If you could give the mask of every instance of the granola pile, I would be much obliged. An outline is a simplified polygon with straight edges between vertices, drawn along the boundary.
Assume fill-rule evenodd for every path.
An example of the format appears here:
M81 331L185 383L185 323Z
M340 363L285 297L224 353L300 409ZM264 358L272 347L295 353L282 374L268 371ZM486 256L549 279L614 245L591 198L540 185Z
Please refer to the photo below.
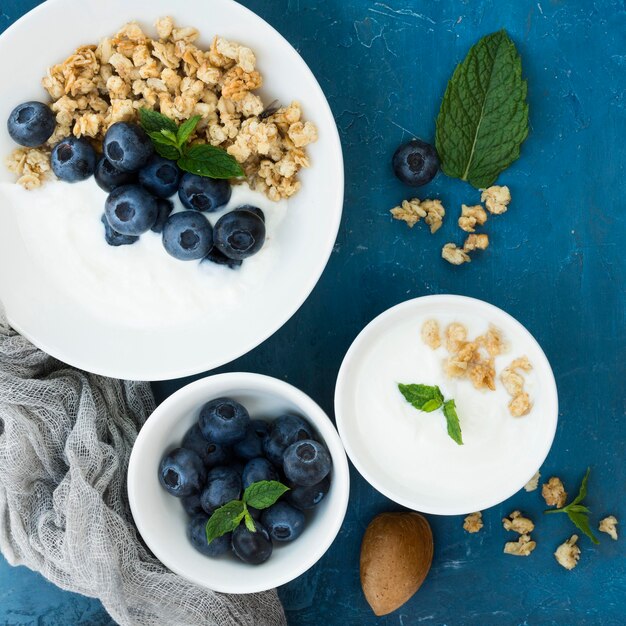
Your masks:
M49 156L51 147L63 138L71 135L89 137L98 149L108 128L115 122L137 120L140 107L157 110L178 122L197 115L202 117L191 140L224 148L241 164L251 187L263 192L274 201L290 197L299 190L298 171L310 164L304 147L317 140L317 129L311 122L303 120L299 102L293 102L287 106L266 108L259 95L254 92L262 86L262 76L255 68L257 59L250 48L217 36L207 51L195 45L199 31L191 27L176 27L171 17L163 17L156 22L157 39L152 39L135 23L127 23L114 37L106 37L97 45L81 46L63 62L50 67L42 82L51 99L50 105L56 116L57 127L44 148L18 148L9 158L7 167L19 177L18 183L31 190L51 175Z

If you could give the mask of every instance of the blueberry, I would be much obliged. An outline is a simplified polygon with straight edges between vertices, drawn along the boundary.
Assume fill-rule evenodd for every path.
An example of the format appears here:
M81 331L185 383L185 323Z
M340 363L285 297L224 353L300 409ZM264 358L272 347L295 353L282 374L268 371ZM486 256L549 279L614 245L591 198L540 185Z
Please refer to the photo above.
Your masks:
M255 206L251 205L242 205L238 207L234 210L243 210L248 211L253 213L259 217L265 222L265 215L263 211L259 208Z
M168 198L176 193L182 174L182 172L175 162L164 158L155 154L139 172L139 183L154 195L161 198Z
M151 230L156 233L162 233L163 228L172 211L174 207L173 203L171 200L160 198L156 198L158 214L157 212L157 218L154 225L152 226Z
M247 427L245 437L233 446L234 453L240 458L247 460L257 457L262 456L263 452L263 442L267 437L269 433L269 427L266 421L258 420L251 420Z
M179 188L179 197L182 203L186 208L199 211L214 212L227 203L230 199L232 190L230 185L227 180L218 180L189 173L185 173L182 177Z
M232 259L242 260L257 253L262 247L265 241L265 224L261 218L247 210L236 210L223 215L216 223L214 229L214 239L215 245L223 254Z
M312 486L319 482L330 473L331 465L331 458L325 446L322 444L313 440L303 440L293 444L285 451L283 468L287 479L297 485L306 486Z
M229 448L220 444L209 442L203 435L197 422L188 430L183 439L182 443L182 447L195 451L202 459L207 468L228 464L232 456L231 452Z
M235 269L241 266L243 262L241 260L237 260L231 259L225 256L220 250L213 246L203 261L207 261L215 263L219 265L225 265L231 269Z
M117 232L127 235L139 235L151 229L156 220L158 212L156 199L139 185L124 185L113 190L109 195L105 203L105 214L110 224Z
M401 181L410 186L417 187L425 184L431 181L437 173L440 163L435 147L418 139L414 139L398 147L393 156L392 163L395 174Z
M123 185L132 184L136 182L137 177L134 172L126 172L119 170L105 157L101 157L96 166L94 174L96 182L100 188L108 192L114 191L112 190Z
M181 498L181 503L185 511L189 516L193 516L199 513L204 513L201 503L201 493L195 493Z
M101 217L101 222L103 223L105 231L105 239L108 244L115 247L132 244L138 241L139 237L121 234L112 229L104 213Z
M96 153L93 147L85 138L78 138L70 136L57 143L53 149L50 157L51 167L55 175L61 180L72 183L84 180L88 178L94 173L96 165Z
M275 467L266 459L262 457L258 457L248 461L244 468L242 477L244 490L252 484L261 481L274 481L279 479L278 473Z
M206 477L206 471L200 457L193 451L183 448L177 448L164 457L160 463L159 472L159 480L162 486L172 495L179 497L187 496L197 492L201 489Z
M290 504L301 510L308 510L313 508L319 504L328 492L330 487L330 479L327 475L322 481L311 486L303 486L293 485L290 490L286 493L285 498Z
M188 523L187 532L188 538L193 547L201 553L207 556L214 557L221 556L227 552L231 546L232 533L228 533L212 540L210 544L207 542L206 531L206 525L210 516L201 513L194 516Z
M56 121L55 116L51 109L45 104L37 101L29 101L19 105L12 110L7 121L7 127L9 134L14 141L22 146L31 147L39 146L45 143L53 133L56 126Z
M124 171L136 171L140 169L148 162L154 151L152 142L146 133L139 125L126 122L117 122L110 126L106 133L103 143L103 151L108 160L118 169Z
M223 444L230 445L242 440L245 436L250 419L248 412L243 405L229 398L222 397L213 400L205 404L200 413L199 423L201 431L205 438L211 441Z
M233 532L232 539L232 548L235 555L246 563L255 565L260 564L267 560L271 555L273 547L271 540L267 531L260 522L255 522L256 532L250 532L244 524L240 524Z
M305 517L302 512L285 502L280 501L262 512L261 521L266 528L272 540L280 542L286 542L294 540L298 538L304 529L305 521Z
M162 239L165 250L174 258L185 261L201 259L207 255L213 244L213 230L211 225L205 217L195 212L184 211L170 215L163 227Z
M211 469L207 476L207 481L201 495L201 503L202 507L206 513L210 514L216 509L233 500L239 499L241 495L242 485L241 477L237 471L232 468L219 467Z
M307 439L313 439L313 432L307 422L299 416L287 414L279 417L272 423L269 436L265 439L263 445L265 456L274 464L282 468L283 462L283 455L288 446L297 441Z

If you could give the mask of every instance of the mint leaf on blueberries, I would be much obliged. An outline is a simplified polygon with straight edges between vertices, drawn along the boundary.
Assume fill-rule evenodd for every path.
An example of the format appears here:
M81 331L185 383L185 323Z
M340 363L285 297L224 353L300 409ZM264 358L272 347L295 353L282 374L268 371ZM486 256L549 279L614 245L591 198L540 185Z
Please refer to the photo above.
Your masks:
M521 145L528 133L527 83L522 77L521 60L513 42L504 29L484 37L471 48L467 56L456 68L447 86L436 123L436 146L441 162L442 170L449 176L467 181L477 188L486 188L494 183L498 175L519 157Z
M407 401L415 408L420 411L431 412L442 406L444 399L438 386L431 386L420 384L403 384L399 383L398 388Z
M246 507L246 509L244 517L244 522L247 528L250 532L256 532L256 528L254 520L249 512Z
M152 141L156 152L162 157L175 161L182 170L201 176L217 179L224 179L235 178L243 176L244 172L237 160L222 149L208 144L197 144L189 146L188 141L200 120L202 116L194 116L185 121L179 126L172 120L158 112L142 107L139 111L140 121L142 126Z
M176 135L177 142L180 147L185 144L195 129L202 116L196 115L183 122L178 128Z
M154 132L159 132L164 129L168 130L173 133L177 133L177 126L175 122L166 116L154 110L144 108L139 109L140 124L147 133Z
M238 526L245 515L246 511L243 502L239 500L234 500L219 508L212 514L207 523L206 530L207 541L209 544L215 539L222 536L227 533L232 531Z
M599 544L598 540L591 529L589 521L589 517L590 509L581 503L587 494L587 483L590 472L589 466L585 475L582 480L578 495L567 505L559 509L550 509L543 512L547 514L560 513L566 513L573 524L591 540L595 544Z
M420 384L405 384L399 383L398 388L406 400L416 409L425 412L432 412L443 407L443 412L447 422L447 431L449 436L459 445L463 445L460 423L454 400L449 400L444 402L444 398L438 386L432 386Z
M252 484L244 491L243 500L245 504L257 509L264 509L273 505L289 488L285 485L278 481L259 481Z
M178 160L178 164L181 169L202 176L218 179L226 179L239 177L244 175L243 170L237 160L222 149L208 144L197 144L190 147L184 151L184 155Z
M463 445L462 434L458 415L456 412L455 400L447 400L443 406L443 412L447 422L447 431L449 436L459 445Z

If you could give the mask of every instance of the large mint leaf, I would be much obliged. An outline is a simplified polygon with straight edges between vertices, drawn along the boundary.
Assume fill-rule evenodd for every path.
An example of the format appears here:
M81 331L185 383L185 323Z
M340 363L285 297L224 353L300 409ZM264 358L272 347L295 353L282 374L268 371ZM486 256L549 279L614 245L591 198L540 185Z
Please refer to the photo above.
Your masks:
M513 42L503 29L502 30L484 37L471 48L467 56L456 68L448 84L436 123L436 146L441 162L442 170L449 176L466 180L476 188L486 188L493 184L500 173L519 157L521 144L528 134L528 106L526 102L527 84L522 78L521 60Z
M399 383L398 388L406 400L416 409L426 412L431 412L442 406L444 399L438 386L431 386L420 384L405 384Z

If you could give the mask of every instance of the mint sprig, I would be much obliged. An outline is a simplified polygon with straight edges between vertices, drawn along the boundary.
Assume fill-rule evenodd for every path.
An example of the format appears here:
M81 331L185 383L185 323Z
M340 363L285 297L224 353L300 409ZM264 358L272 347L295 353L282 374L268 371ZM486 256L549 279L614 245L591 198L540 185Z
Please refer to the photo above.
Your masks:
M398 388L406 400L416 409L425 412L432 412L442 407L445 418L446 418L448 435L459 445L463 445L462 435L459 418L456 412L455 400L448 400L444 402L444 398L438 386L432 386L420 384L405 384L399 383Z
M589 466L585 475L582 480L578 494L571 503L559 509L552 509L544 511L545 514L562 513L566 513L573 524L595 544L599 544L598 540L593 533L589 521L589 517L590 509L581 503L587 494L587 483L590 472Z
M250 485L245 491L241 500L233 500L214 511L206 525L206 537L209 544L215 539L235 530L243 520L249 532L256 532L256 526L247 506L257 509L265 509L273 505L290 488L277 481L259 481Z
M477 188L486 188L494 183L498 175L519 157L521 145L528 133L527 83L522 78L521 60L513 42L504 29L484 37L471 48L467 56L456 68L447 86L436 123L436 146L441 162L442 170L449 176L465 180Z
M175 161L181 169L201 176L217 179L225 179L236 178L244 175L243 169L236 159L220 148L207 144L201 144L189 145L189 140L201 118L200 116L194 116L185 121L179 126L172 120L159 112L144 108L139 109L140 123L152 141L155 151L164 158Z

